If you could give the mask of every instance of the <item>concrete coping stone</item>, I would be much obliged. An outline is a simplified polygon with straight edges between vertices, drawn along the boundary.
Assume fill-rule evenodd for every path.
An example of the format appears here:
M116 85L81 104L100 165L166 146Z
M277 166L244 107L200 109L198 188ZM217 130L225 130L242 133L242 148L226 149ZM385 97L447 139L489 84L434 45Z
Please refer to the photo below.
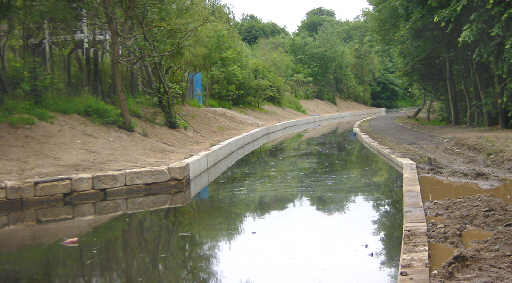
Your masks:
M358 127L362 122L375 118L369 117L355 123L353 130L356 134L359 140L367 147L378 154L396 168L402 171L403 181L403 228L402 245L398 278L398 282L429 282L428 240L426 219L420 192L421 188L419 184L416 166L415 162L409 159L396 156L390 149L379 144L371 138Z

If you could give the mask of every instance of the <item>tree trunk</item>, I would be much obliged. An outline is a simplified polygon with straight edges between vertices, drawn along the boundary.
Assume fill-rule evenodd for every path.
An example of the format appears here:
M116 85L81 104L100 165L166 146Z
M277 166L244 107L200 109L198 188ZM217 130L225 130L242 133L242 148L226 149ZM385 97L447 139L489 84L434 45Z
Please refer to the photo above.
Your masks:
M103 0L103 8L105 12L108 27L111 34L111 71L113 75L113 82L116 93L119 100L119 104L121 112L123 119L123 127L127 130L131 130L131 121L126 104L126 100L122 88L121 75L119 67L120 63L120 44L119 40L117 23L115 17L112 5L112 0Z
M101 94L99 85L100 86L99 82L100 78L99 73L99 52L97 48L93 48L93 65L92 76L92 80L91 84L94 93L98 98Z
M84 48L85 65L84 82L84 86L88 89L90 89L91 83L91 58L90 54L91 50L90 48Z
M423 102L421 107L417 109L411 118L417 119L417 117L421 112L424 108L426 104L426 95L424 91L423 93Z
M451 117L451 124L454 125L455 125L455 114L454 103L452 95L451 78L451 73L449 60L447 55L445 58L446 66L446 82L448 94L449 101L449 105Z
M463 79L462 84L463 92L465 97L466 105L466 125L469 126L471 125L471 111L470 98L467 89L465 85L466 83L465 79Z
M78 48L78 46L76 45L68 52L67 56L66 65L66 70L67 84L70 89L72 86L72 58L73 54Z
M43 42L44 48L44 57L45 69L47 73L50 73L51 71L51 60L50 56L49 37L49 32L47 20L45 18L43 26L44 32L44 38Z
M427 121L431 122L431 111L433 99L433 95L431 92L429 99L429 103L427 109Z
M504 83L502 82L501 75L495 72L494 73L494 82L495 86L496 98L498 109L498 119L500 128L504 129L508 126L506 124L505 109L505 95L504 97L505 92Z
M478 89L479 96L480 96L483 118L483 123L485 127L488 127L489 126L489 122L488 115L486 108L486 103L484 94L482 90L479 75L476 66L476 65L473 61L473 68L476 81Z

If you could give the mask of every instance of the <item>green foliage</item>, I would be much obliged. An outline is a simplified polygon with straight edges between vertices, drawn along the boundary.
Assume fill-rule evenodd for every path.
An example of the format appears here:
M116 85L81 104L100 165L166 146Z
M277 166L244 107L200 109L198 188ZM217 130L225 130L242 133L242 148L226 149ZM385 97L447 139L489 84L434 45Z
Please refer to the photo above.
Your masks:
M221 108L232 109L233 107L232 103L230 101L216 100L218 99L209 98L208 101L208 106L214 108Z
M20 99L13 99L8 96L5 100L3 105L0 105L0 123L6 122L13 126L26 125L31 125L35 124L35 118L41 121L50 122L53 120L54 116L45 109L39 106L32 102Z
M244 15L240 21L237 25L237 30L240 35L242 40L246 43L250 45L254 45L261 39L265 38L269 38L282 35L289 35L289 33L283 28L276 24L272 22L265 23L260 19L253 15Z
M100 124L116 126L120 128L124 128L120 110L115 106L108 104L97 98L86 94L83 94L78 96L68 96L56 95L45 97L43 105L46 109L50 111L69 115L74 114L80 115L88 118L92 121ZM135 126L132 121L131 127L125 130L133 130Z
M431 121L427 121L427 120L422 118L418 118L414 119L415 118L409 118L408 120L414 123L417 123L421 125L428 126L445 126L449 123L445 120L439 119L432 119Z
M203 106L199 104L199 102L195 99L188 99L186 102L186 104L192 107L198 108L202 108Z
M26 125L33 125L35 124L35 120L32 116L22 115L15 115L13 116L9 116L6 120L6 121L10 126L14 127L18 127Z
M397 60L392 63L405 83L410 86L415 85L420 87L419 95L433 95L433 100L442 105L440 114L454 124L490 125L497 124L506 128L510 122L507 101L511 101L512 93L509 85L512 72L512 7L509 1L438 1L370 0L373 10L366 13L373 30L380 40L380 44L396 55Z
M306 111L302 106L297 98L291 95L284 95L282 101L282 106L296 111L302 113L306 114Z

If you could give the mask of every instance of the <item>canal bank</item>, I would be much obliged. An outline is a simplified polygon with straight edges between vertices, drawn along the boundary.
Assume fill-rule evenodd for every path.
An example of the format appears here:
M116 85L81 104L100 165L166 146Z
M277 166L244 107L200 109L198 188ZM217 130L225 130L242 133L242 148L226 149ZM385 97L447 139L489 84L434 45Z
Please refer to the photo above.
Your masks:
M202 191L186 206L121 215L80 236L79 247L66 247L54 242L47 245L30 245L11 252L0 252L1 275L10 279L38 278L42 281L63 281L72 282L93 278L101 282L117 278L121 281L141 280L145 282L241 282L248 280L252 282L332 282L360 280L367 282L387 282L396 279L401 240L402 200L402 179L400 174L378 156L372 153L350 133L355 119L348 119L344 122L328 124L335 126L327 130L313 128L264 145L243 158Z
M407 113L395 113L390 115L382 116L361 124L361 129L380 144L388 148L400 157L412 159L416 161L427 223L430 263L430 282L508 282L512 280L510 271L512 267L512 247L508 244L512 239L511 229L512 209L510 202L512 198L511 168L512 164L510 143L512 136L512 131L492 128L472 128L460 126L433 126L423 125L406 117Z
M427 232L427 227L416 166L416 163L409 159L396 156L390 149L383 146L376 142L360 129L360 124L374 117L371 117L366 119L359 121L354 125L354 131L361 142L373 151L385 159L397 169L402 172L403 180L403 231L399 270L398 282L429 282L429 260Z
M384 113L385 109L372 109L363 111L341 113L311 117L284 122L256 129L221 143L206 151L180 162L166 166L89 174L84 174L15 182L4 182L0 190L0 227L7 227L28 224L54 222L94 216L113 215L128 212L134 212L171 206L185 205L200 190L239 159L265 143L285 135L326 124L351 119L355 119Z

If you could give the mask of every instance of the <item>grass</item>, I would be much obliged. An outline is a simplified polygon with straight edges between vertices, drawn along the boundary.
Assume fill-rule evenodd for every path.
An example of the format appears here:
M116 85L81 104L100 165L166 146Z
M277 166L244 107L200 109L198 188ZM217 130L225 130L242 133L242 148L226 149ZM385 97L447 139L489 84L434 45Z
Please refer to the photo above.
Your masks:
M5 101L4 105L0 106L0 123L5 122L14 127L18 127L24 125L32 125L36 123L35 119L47 122L52 122L55 117L51 112L54 112L68 115L73 114L77 114L86 117L96 123L107 125L113 125L125 129L122 117L120 111L117 107L106 103L90 95L71 96L49 95L43 98L42 104L37 105L30 101L9 98ZM127 130L132 132L135 127L132 121L132 125Z
M445 126L449 123L440 119L432 119L429 121L425 119L421 118L408 118L408 121L419 124L425 126Z
M208 101L208 106L214 108L222 108L231 109L233 108L233 104L229 101L217 100L218 99L209 98Z
M193 99L188 99L187 101L186 99L186 104L192 107L198 108L202 108L203 106L204 105L200 105L197 100Z
M306 112L305 110L300 103L300 101L295 97L291 95L284 95L282 101L282 106L296 111L301 113L306 114Z
M15 127L19 127L25 125L32 125L36 123L36 119L42 121L48 122L52 122L55 116L48 111L48 110L29 101L15 100L7 98L2 106L0 106L0 123L7 122L10 126Z

